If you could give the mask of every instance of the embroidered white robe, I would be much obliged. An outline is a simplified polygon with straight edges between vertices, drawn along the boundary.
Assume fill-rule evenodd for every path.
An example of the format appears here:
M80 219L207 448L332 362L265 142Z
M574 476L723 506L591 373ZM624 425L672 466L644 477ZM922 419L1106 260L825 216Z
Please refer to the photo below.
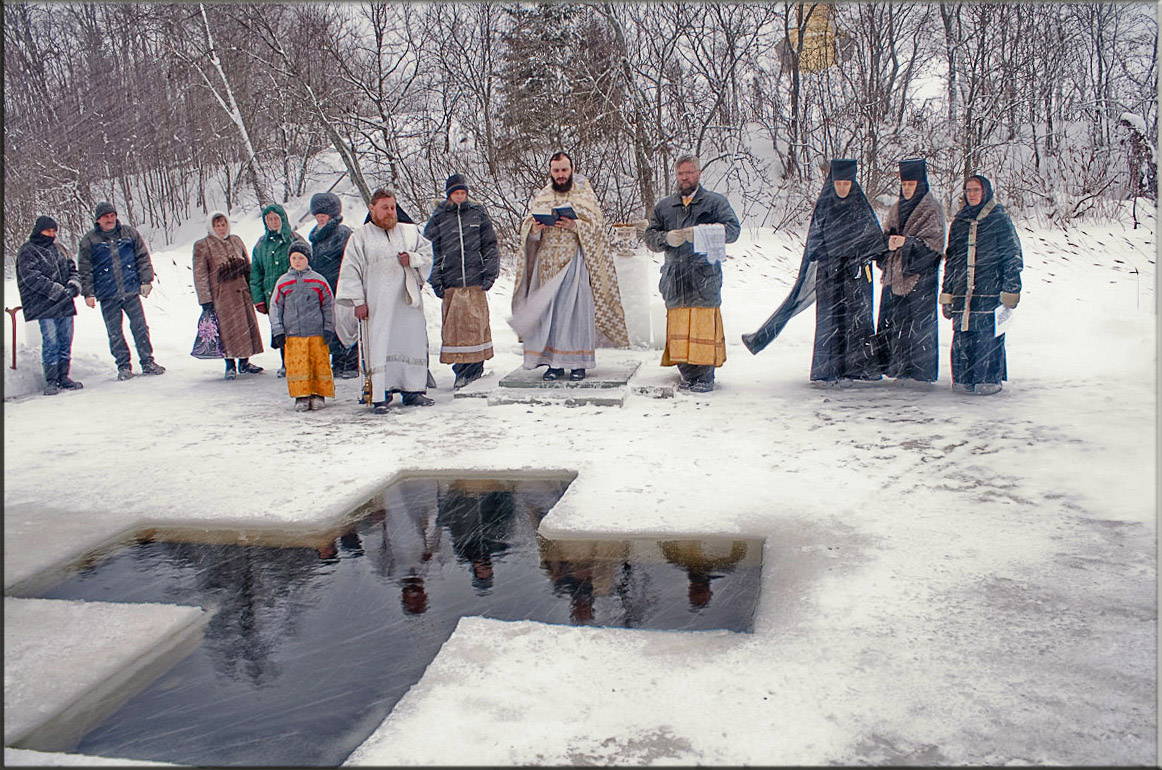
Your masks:
M372 402L381 402L391 391L420 392L426 390L429 352L426 321L419 289L428 279L433 263L431 243L422 236L415 225L400 222L389 233L371 222L353 231L347 242L336 288L336 304L351 307L368 304L370 317L363 323L367 326L367 356L372 378ZM408 252L412 274L409 278L415 301L410 305L405 290L405 268L400 265L397 256L400 251ZM358 332L347 324L337 324L337 335L346 346L357 342Z

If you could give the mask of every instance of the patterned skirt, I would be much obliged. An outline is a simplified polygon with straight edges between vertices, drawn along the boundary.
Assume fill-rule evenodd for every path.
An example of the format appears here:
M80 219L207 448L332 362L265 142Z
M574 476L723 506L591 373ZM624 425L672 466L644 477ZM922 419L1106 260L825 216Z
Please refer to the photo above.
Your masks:
M330 361L330 351L322 335L310 337L286 337L284 350L285 356L286 378L289 394L292 398L315 396L334 397L335 393Z
M720 308L694 307L680 307L667 310L667 331L661 366L670 366L683 362L692 365L721 367L726 359L725 338Z
M494 353L490 329L487 296L482 287L470 286L466 287L453 287L445 289L442 307L442 343L439 361L446 364L482 362L492 358Z

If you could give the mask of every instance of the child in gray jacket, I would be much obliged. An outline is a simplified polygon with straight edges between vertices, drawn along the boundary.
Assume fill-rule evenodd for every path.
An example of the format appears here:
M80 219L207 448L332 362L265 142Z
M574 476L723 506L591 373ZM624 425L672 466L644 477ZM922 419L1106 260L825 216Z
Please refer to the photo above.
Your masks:
M274 347L284 348L287 384L290 396L294 398L296 412L323 409L325 397L334 397L334 386L330 362L330 344L334 336L333 294L324 277L309 268L310 245L296 239L289 248L290 269L278 279L271 296L270 317Z

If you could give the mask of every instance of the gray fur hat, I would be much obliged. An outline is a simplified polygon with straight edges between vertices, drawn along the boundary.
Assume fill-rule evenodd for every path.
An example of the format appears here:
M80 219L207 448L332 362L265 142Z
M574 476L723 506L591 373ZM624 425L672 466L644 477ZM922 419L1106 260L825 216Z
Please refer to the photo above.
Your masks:
M333 218L340 216L341 212L341 201L335 194L325 192L313 195L310 201L310 215L325 214Z
M114 205L106 200L98 203L95 209L94 220L99 219L103 216L110 213L117 213Z

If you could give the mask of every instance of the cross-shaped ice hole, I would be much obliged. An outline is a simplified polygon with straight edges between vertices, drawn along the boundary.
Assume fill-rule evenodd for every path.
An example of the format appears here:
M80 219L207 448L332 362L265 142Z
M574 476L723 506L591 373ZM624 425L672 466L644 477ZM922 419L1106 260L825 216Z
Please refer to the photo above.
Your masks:
M565 491L571 480L412 479L397 483L357 510L344 526L320 535L298 535L289 542L238 545L238 533L155 529L154 534L89 566L42 596L52 598L194 604L216 609L200 648L129 701L69 750L87 754L203 765L337 765L375 730L398 700L420 678L462 616L649 629L749 631L758 594L762 542L742 540L547 540L536 533L540 520Z

